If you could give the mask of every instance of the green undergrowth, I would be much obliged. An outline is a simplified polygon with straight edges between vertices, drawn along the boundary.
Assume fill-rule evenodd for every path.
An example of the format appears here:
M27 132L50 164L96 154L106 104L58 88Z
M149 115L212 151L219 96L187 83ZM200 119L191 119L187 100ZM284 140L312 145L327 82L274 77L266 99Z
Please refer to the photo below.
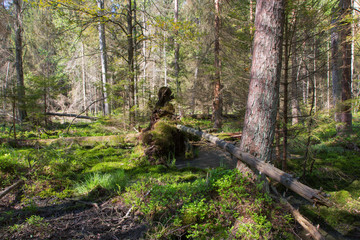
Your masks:
M181 119L181 123L182 125L191 126L195 128L205 129L212 128L213 126L213 124L210 119L203 120L197 119L186 117L182 117Z
M150 239L173 239L184 236L188 239L261 239L284 238L291 239L291 234L286 233L293 227L291 218L282 210L282 206L273 202L267 194L260 193L261 183L257 186L248 178L235 170L225 170L220 168L212 170L193 179L187 180L183 178L165 177L157 178L156 176L146 177L128 187L120 199L129 205L137 208L150 225L150 229L146 236Z

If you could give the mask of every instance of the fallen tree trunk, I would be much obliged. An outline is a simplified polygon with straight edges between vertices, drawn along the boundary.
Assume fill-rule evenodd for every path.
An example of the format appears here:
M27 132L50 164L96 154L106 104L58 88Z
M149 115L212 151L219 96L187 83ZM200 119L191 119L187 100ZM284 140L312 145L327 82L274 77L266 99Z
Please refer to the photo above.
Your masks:
M189 115L186 116L197 119L211 119L212 117L212 115L210 114L193 114ZM239 115L233 114L225 114L221 116L222 118L229 119L235 119L240 118Z
M83 116L77 115L79 114L75 114L59 113L55 113L47 112L46 115L53 116L58 116L69 117L73 117L92 120L97 120L97 118L95 117Z
M316 227L309 221L296 209L284 198L280 195L274 186L271 186L271 188L276 195L275 198L276 198L287 207L293 216L296 221L307 231L309 235L310 235L316 240L325 240L325 239L318 230L318 228Z
M247 153L243 152L232 144L226 142L210 134L206 133L187 127L181 125L177 125L178 129L183 131L203 138L210 142L215 144L228 152L243 162L249 165L253 169L255 169L269 177L271 179L281 183L286 187L290 189L306 199L312 203L324 205L329 206L330 204L326 197L318 190L313 189L301 183L291 175L279 169L268 163L266 163L258 159Z
M19 180L12 185L10 186L6 189L0 193L0 199L7 195L10 192L14 189L19 186L23 183L24 183L24 180L21 179Z

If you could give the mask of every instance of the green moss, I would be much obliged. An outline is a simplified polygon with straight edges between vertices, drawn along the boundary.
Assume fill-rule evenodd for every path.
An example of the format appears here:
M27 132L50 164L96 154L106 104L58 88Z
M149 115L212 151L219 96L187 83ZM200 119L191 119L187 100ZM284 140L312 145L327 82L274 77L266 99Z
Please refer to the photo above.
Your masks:
M351 200L351 195L348 191L344 190L342 190L337 192L336 192L333 197L333 198L337 203L341 204L345 204L347 203L350 198Z
M88 172L107 172L122 168L124 164L125 163L119 162L102 162L93 166Z
M324 230L330 230L335 229L345 235L349 232L355 227L354 224L360 224L360 216L355 213L350 213L347 208L343 209L338 207L324 207L326 206L315 207L307 205L300 208L302 213L312 221L324 226ZM344 193L339 194L343 195Z
M345 189L349 191L354 198L359 198L360 196L360 182L359 180L355 180Z

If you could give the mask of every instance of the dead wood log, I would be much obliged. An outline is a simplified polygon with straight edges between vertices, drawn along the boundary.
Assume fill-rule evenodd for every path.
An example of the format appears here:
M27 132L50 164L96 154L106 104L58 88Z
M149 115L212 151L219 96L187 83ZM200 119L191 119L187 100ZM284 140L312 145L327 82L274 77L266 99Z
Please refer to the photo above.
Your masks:
M324 205L329 206L330 204L327 198L323 195L321 191L313 189L301 183L291 175L279 169L268 163L262 161L247 153L243 152L232 144L226 142L210 134L199 131L192 128L186 127L181 125L177 125L178 129L183 131L203 138L210 142L215 144L228 152L237 158L241 161L249 165L253 169L255 169L264 174L271 179L281 183L286 187L290 189L306 199L312 203Z
M21 179L19 180L12 185L10 186L0 193L0 199L7 195L10 192L14 189L21 185L21 184L25 182L23 181L25 180Z
M82 119L97 120L97 118L95 117L83 116L76 114L61 113L57 113L47 112L46 115L53 116L71 117L81 118Z
M192 115L187 115L187 116L192 118L199 119L199 120L202 119L202 120L211 119L212 117L212 115L210 114L190 114ZM227 119L235 119L239 118L239 115L233 114L225 114L221 116L222 118Z

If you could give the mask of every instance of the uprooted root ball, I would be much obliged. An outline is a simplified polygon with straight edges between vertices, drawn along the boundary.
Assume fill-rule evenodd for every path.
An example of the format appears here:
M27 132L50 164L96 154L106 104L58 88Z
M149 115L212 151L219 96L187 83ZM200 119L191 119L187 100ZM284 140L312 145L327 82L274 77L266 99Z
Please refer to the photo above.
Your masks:
M151 164L167 164L171 161L174 156L184 152L185 148L185 142L186 138L184 133L177 129L174 122L162 120L160 120L154 125L153 130L147 131L142 134L142 142L145 147L144 152Z

